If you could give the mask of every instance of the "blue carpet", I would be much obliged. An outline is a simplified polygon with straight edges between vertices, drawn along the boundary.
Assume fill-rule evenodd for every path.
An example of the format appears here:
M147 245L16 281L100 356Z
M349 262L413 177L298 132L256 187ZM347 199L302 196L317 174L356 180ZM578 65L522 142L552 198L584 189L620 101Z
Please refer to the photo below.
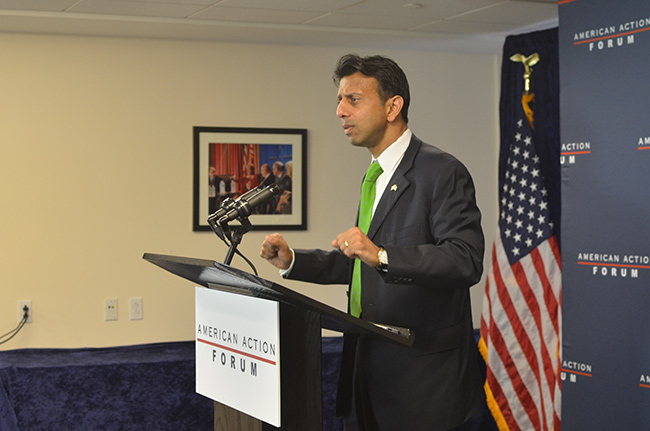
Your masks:
M103 348L61 349L24 349L0 352L0 431L213 431L213 401L195 393L195 347L193 341ZM322 342L323 416L323 431L342 431L342 420L335 415L335 402L342 345L342 337L325 337ZM462 431L495 431L496 427L489 413L485 411L463 427Z

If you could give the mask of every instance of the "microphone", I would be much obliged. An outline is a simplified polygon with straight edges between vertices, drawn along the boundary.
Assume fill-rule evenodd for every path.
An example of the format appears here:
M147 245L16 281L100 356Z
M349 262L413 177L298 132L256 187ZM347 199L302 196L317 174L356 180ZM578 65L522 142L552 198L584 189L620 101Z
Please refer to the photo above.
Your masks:
M218 220L225 215L234 207L238 200L245 200L259 192L262 186L258 186L241 195L237 200L235 200L229 197L225 198L222 203L220 208L215 212L208 217L208 222L215 220Z
M244 199L245 194L241 196L227 212L219 219L218 224L220 225L239 218L245 218L249 216L255 208L264 203L273 197L279 195L280 189L277 184L272 184L260 190L257 188L250 191L256 191Z

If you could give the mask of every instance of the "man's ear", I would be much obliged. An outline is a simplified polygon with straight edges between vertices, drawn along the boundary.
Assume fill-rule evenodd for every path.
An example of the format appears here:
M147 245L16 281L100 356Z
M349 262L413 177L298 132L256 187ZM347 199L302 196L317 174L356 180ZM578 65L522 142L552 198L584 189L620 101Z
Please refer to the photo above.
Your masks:
M395 95L387 100L385 106L387 110L387 118L389 122L392 122L400 116L402 108L403 108L404 102L403 98L399 95Z

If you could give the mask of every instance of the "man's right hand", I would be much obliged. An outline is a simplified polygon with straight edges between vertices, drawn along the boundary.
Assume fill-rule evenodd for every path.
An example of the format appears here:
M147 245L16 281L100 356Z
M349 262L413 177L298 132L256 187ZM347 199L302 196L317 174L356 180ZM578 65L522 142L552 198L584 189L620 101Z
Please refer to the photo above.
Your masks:
M266 236L265 240L263 241L260 256L270 262L271 264L280 269L286 269L290 268L293 258L293 254L284 238L279 233L275 233Z

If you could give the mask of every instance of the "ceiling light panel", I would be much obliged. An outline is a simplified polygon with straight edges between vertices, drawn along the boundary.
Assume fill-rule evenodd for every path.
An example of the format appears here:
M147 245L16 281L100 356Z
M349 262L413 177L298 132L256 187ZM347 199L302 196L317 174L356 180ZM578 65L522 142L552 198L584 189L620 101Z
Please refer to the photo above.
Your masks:
M225 0L215 5L218 7L220 6L242 8L250 8L263 9L304 11L323 12L331 12L343 9L359 4L366 3L366 0L275 0Z
M284 10L267 10L227 7L212 7L201 11L191 16L191 19L220 21L231 22L244 22L274 24L300 24L304 22L309 21L322 15L322 12L311 12Z
M401 30L407 30L410 28L426 24L431 20L415 17L397 17L386 15L353 14L349 13L334 13L309 22L308 25L331 27L335 27L361 29Z
M183 18L192 14L206 7L205 5L176 3L150 2L146 2L122 0L82 0L69 9L69 12L91 14L132 16L164 18Z
M553 19L558 17L557 4L526 2L508 2L497 5L493 7L475 11L471 11L453 18L461 21L468 22L504 24L514 24L523 27L530 24L534 21L544 21Z
M392 17L405 17L422 19L432 21L441 19L456 15L471 10L476 10L492 6L499 3L503 3L503 0L420 0L414 1L376 0L372 0L352 6L342 11L344 13L376 15L380 15ZM423 7L403 7L411 3L417 3Z
M33 11L56 12L60 12L74 4L78 0L0 0L0 10L16 10Z

